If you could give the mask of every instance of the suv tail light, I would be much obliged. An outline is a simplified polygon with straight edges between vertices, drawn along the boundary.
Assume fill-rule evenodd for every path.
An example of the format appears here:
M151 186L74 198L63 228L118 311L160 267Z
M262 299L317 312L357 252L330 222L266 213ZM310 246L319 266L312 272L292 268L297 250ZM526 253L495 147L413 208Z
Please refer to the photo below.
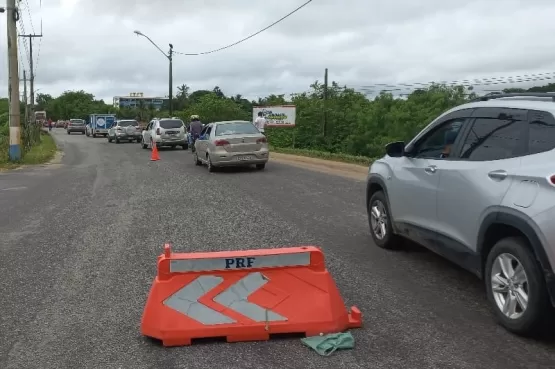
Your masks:
M231 144L226 140L222 139L218 140L217 140L213 143L215 143L215 146L223 146Z
M256 143L259 144L268 142L266 141L268 140L264 137L257 139Z
M117 132L118 131L121 131L123 129L120 127L116 127Z
M553 176L552 174L549 178L548 176L548 179L550 183L550 184L555 186L555 173Z
M156 134L159 135L161 134L160 128L157 128L156 130Z

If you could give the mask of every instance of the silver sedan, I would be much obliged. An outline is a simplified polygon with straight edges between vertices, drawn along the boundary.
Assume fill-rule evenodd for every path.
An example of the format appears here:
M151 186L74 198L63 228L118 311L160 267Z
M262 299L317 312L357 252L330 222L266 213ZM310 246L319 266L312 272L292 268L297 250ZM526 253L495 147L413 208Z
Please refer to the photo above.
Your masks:
M244 166L255 165L258 170L263 170L269 159L269 150L266 137L249 121L225 121L207 124L203 129L199 138L195 143L195 149L193 156L195 164L200 165L204 164L208 166L209 171L213 172L217 167L234 166Z

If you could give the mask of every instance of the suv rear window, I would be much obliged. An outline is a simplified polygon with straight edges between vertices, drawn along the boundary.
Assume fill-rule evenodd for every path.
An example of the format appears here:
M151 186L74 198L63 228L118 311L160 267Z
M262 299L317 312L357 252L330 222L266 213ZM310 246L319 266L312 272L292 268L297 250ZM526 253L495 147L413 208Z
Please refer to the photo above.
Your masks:
M252 123L248 122L235 122L233 123L218 124L216 127L215 136L231 135L246 134L256 134L260 133L256 127Z
M121 127L133 126L137 126L139 125L137 121L131 120L127 121L121 121L117 124Z
M529 147L528 154L534 154L549 151L555 149L555 119L551 113L539 111L530 110L528 115L529 125Z
M180 128L184 126L183 122L180 120L161 120L160 122L160 126L165 129L173 129Z

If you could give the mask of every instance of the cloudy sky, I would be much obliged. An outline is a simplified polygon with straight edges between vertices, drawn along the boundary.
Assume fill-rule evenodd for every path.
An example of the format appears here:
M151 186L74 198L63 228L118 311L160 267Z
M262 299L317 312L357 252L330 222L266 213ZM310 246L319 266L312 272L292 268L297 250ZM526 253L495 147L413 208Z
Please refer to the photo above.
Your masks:
M555 77L555 0L313 0L310 4L281 23L245 42L223 51L201 56L174 55L174 86L186 83L193 89L211 89L217 85L228 95L240 94L250 98L275 94L307 91L314 80L323 80L324 69L329 68L329 78L358 90L378 84L396 85L434 81L453 81L545 74ZM198 53L228 45L270 24L302 4L307 0L41 0L20 0L21 14L20 31L40 33L41 18L44 38L35 40L36 88L41 92L56 95L68 89L83 89L111 103L113 95L126 95L131 92L142 92L147 96L166 96L168 92L168 61L145 38L136 36L132 31L140 30L166 51L170 42L177 53ZM7 56L0 59L0 96L7 96ZM0 32L0 54L6 55L6 32ZM29 69L27 52L24 46L21 51L23 68ZM546 84L551 80L514 84L520 87ZM504 85L479 86L483 90L503 89ZM4 12L0 17L0 30L7 30ZM370 87L370 91L393 88Z

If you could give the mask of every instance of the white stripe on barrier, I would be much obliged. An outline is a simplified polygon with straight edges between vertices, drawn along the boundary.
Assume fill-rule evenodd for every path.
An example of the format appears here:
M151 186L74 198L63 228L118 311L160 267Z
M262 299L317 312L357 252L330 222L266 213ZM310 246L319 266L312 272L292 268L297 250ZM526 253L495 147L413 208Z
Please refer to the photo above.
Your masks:
M225 280L221 277L210 275L200 276L165 300L163 304L205 325L214 325L235 323L235 320L201 303L199 299ZM249 274L216 296L213 301L241 314L242 315L256 322L264 322L287 321L286 318L268 309L266 309L247 300L249 296L265 285L268 281L260 272L254 272Z
M219 258L194 259L180 260L170 260L170 273L176 273L196 272L205 271L245 269L276 267L284 267L305 266L310 265L310 252L297 253L277 255L267 255L247 257Z

